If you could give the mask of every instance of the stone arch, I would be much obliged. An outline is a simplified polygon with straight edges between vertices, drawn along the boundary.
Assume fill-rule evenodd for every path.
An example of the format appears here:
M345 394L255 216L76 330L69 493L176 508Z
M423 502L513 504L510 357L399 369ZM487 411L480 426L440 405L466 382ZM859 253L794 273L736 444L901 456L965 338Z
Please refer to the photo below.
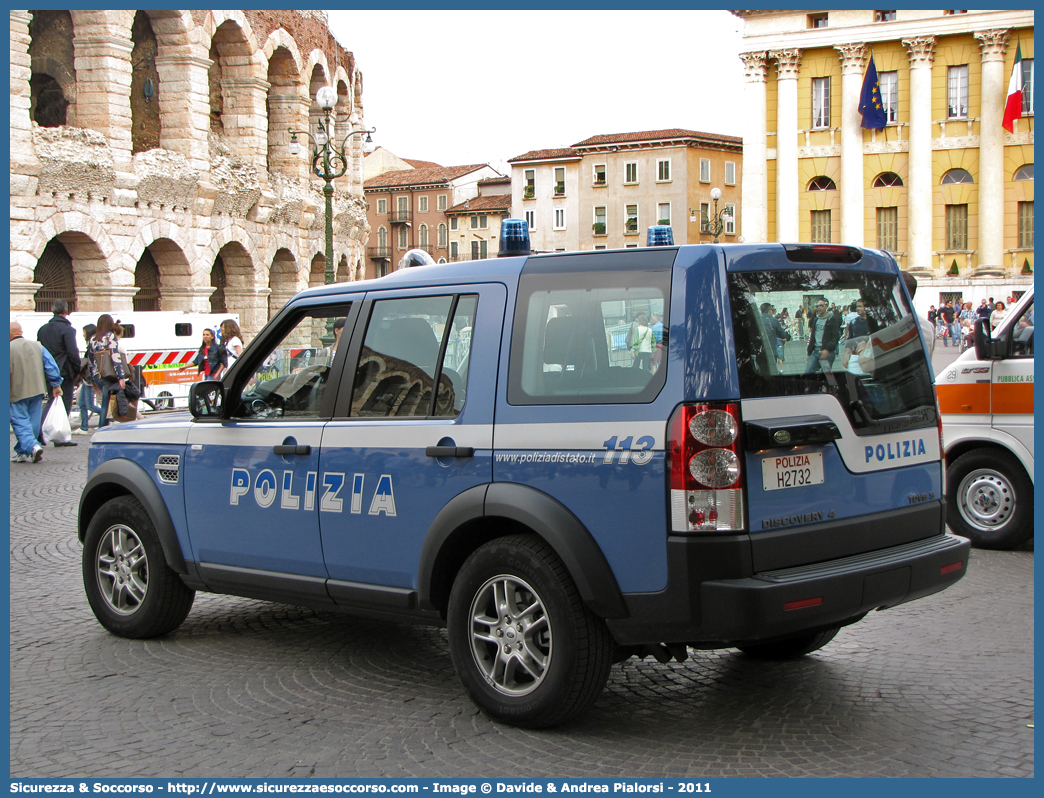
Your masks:
M209 245L201 256L198 267L195 271L198 277L202 268L209 268L217 256L228 244L233 243L239 244L252 264L260 264L265 261L259 254L251 237L239 225L232 225L215 232ZM254 270L252 265L250 287L254 285ZM240 268L239 273L243 273Z
M127 254L135 261L137 271L147 254L156 264L158 271L159 310L193 310L193 290L192 265L186 251L187 236L184 230L168 222L157 220L139 231Z
M319 89L330 84L330 73L325 54L320 50L314 50L309 54L308 65L304 76L307 81L307 94L309 102L309 131L314 134L320 121L324 118L324 113L316 100L316 95Z
M325 274L326 258L324 254L320 252L315 254L311 260L308 276L308 286L312 287L325 284Z
M301 180L305 175L304 160L289 154L289 129L302 129L306 123L307 102L304 97L305 91L301 65L301 57L295 41L284 29L278 29L267 39L263 52L267 60L267 80L269 87L266 98L266 116L268 120L267 151L267 164L269 171Z
M42 127L76 126L76 78L74 45L75 26L71 12L64 10L42 10L33 12L29 23L31 72L30 85L30 117Z
M78 271L99 274L113 274L122 266L126 268L112 241L101 225L91 216L75 211L70 211L65 213L53 215L41 223L30 239L26 248L32 260L38 261L50 240L57 237L69 248L71 241L80 254L70 251L74 261L74 268L79 267ZM86 249L80 250L80 241L90 241L90 246Z
M156 59L159 53L159 45L148 13L139 10L135 13L130 34L133 45L131 56L131 76L130 97L132 154L158 148L161 141L161 106L164 101L159 95L159 76L156 65Z
M269 278L270 293L268 299L267 319L271 319L288 300L305 287L302 278L304 274L299 270L298 263L290 247L281 247L276 251L271 264Z
M216 26L210 39L209 56L212 62L208 75L211 132L225 142L235 155L250 164L262 159L267 141L267 119L264 114L267 84L263 79L267 68L250 27L240 11L230 11L214 17Z
M354 280L354 275L349 262L347 255L342 255L338 262L336 271L335 282L349 282Z

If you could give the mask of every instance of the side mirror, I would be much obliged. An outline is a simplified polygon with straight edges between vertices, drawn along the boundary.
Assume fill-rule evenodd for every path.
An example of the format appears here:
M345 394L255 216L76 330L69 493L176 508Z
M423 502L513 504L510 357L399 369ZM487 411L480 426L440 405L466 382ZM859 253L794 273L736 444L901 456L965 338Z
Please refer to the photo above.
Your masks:
M990 360L994 359L994 345L991 334L992 330L989 320L980 318L975 321L974 328L974 342L976 357L979 360Z
M189 408L193 418L220 418L223 414L224 388L223 382L209 380L191 384L189 395Z

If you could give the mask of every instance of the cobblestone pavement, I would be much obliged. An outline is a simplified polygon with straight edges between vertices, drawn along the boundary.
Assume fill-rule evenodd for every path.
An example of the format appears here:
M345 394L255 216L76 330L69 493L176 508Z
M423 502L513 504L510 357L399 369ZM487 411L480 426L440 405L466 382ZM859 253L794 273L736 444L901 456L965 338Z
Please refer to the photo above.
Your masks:
M18 777L475 777L798 777L1033 776L1033 544L1014 552L975 551L968 576L944 593L869 617L843 630L828 647L795 663L755 663L735 651L693 652L688 662L665 665L633 659L613 668L607 689L589 714L565 729L535 733L493 724L468 701L451 668L444 630L385 623L229 597L198 594L189 618L177 632L161 640L131 641L111 636L96 623L83 594L75 526L78 497L86 476L87 437L77 448L47 449L42 464L11 465L11 775Z

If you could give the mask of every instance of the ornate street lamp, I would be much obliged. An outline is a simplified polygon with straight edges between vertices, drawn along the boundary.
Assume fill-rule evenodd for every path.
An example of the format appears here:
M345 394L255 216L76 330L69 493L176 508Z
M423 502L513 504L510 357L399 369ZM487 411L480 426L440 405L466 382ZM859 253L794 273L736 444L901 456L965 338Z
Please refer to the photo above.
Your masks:
M698 215L702 220L704 229L700 232L705 232L714 236L714 243L719 243L719 237L724 230L726 217L732 220L732 214L728 206L718 212L718 202L721 197L721 190L715 186L711 191L711 197L714 203L713 223L704 210L690 209L690 222L696 222Z
M324 112L324 119L319 122L314 136L306 131L292 130L289 144L290 154L296 156L302 151L297 135L307 136L312 141L311 166L313 173L324 181L326 262L324 280L326 284L333 283L335 278L333 240L333 181L345 174L349 164L349 158L344 151L347 143L352 136L365 134L364 151L369 152L373 150L371 135L376 128L352 130L346 135L339 148L330 140L331 124L331 113L337 101L336 89L326 85L317 91L316 100Z

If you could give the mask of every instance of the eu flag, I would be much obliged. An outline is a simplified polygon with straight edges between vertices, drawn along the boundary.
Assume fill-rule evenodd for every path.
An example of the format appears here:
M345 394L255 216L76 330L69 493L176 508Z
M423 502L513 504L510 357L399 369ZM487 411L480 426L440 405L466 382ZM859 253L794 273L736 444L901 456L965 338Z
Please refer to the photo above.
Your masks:
M862 117L861 128L881 130L885 128L887 121L887 115L883 105L878 75L872 54L869 63L864 79L858 109Z

